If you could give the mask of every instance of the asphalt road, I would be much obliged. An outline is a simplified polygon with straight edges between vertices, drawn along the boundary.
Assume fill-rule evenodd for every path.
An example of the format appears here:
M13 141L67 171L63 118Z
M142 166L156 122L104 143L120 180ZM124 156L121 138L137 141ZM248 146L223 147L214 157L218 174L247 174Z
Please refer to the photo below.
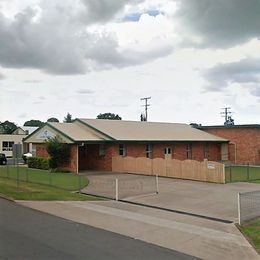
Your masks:
M0 259L53 259L57 260L74 259L88 259L92 260L99 259L125 259L123 260L132 259L147 259L151 260L156 259L195 259L195 258L181 253L137 240L114 233L69 221L30 209L9 201L0 198Z

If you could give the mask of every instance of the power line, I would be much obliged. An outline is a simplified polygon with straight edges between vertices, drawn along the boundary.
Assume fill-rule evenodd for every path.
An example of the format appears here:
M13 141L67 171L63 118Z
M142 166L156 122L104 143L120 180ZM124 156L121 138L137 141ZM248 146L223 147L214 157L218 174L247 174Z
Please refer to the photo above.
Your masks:
M150 97L145 97L140 99L141 101L145 101L145 105L143 105L145 108L145 115L142 121L147 121L148 119L148 106L150 106L150 104L148 104L148 100L152 98Z

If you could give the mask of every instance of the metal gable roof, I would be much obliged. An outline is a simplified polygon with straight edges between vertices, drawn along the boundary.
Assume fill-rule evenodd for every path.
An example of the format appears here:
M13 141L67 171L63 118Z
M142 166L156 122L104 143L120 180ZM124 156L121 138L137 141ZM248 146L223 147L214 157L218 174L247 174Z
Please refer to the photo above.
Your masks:
M151 142L182 141L195 141L218 142L227 142L228 140L208 133L204 131L194 128L187 124L171 123L146 122L134 121L112 120L92 119L76 119L71 123L63 123L49 122L44 125L54 129L59 133L70 140L72 142L84 142L123 141ZM30 140L35 140L32 142L36 142L38 133L43 128L40 128L26 138L25 139L26 142L30 142Z
M110 120L94 119L77 119L86 125L90 126L95 129L118 141L215 141L224 142L228 141L228 140L205 132L194 128L187 124L173 123L144 122L136 121Z

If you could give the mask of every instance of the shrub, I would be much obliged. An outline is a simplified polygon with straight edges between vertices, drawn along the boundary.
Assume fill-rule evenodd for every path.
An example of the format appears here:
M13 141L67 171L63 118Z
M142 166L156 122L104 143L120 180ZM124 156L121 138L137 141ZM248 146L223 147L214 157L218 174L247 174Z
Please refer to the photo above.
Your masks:
M28 167L31 168L41 169L48 170L50 167L50 161L49 163L50 159L49 158L33 157L29 157L28 159L27 157Z
M69 156L70 152L70 148L68 144L62 143L62 139L57 136L58 137L48 139L46 143L46 148L49 155L51 156L50 165L51 168L54 169L62 165L68 161Z

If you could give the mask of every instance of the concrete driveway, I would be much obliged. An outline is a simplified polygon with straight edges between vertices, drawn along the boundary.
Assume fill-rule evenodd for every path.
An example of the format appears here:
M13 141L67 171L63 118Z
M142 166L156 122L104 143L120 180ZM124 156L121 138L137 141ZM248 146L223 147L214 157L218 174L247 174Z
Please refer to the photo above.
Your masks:
M245 192L257 190L260 190L260 185L251 183L240 183L218 184L193 181L159 177L159 194L155 194L156 186L155 177L121 173L103 172L90 172L83 172L90 179L90 184L88 188L82 191L88 193L95 192L108 197L115 198L115 179L119 179L119 192L125 196L123 199L131 202L145 204L180 211L216 218L218 218L238 222L238 206L237 197L239 192Z

